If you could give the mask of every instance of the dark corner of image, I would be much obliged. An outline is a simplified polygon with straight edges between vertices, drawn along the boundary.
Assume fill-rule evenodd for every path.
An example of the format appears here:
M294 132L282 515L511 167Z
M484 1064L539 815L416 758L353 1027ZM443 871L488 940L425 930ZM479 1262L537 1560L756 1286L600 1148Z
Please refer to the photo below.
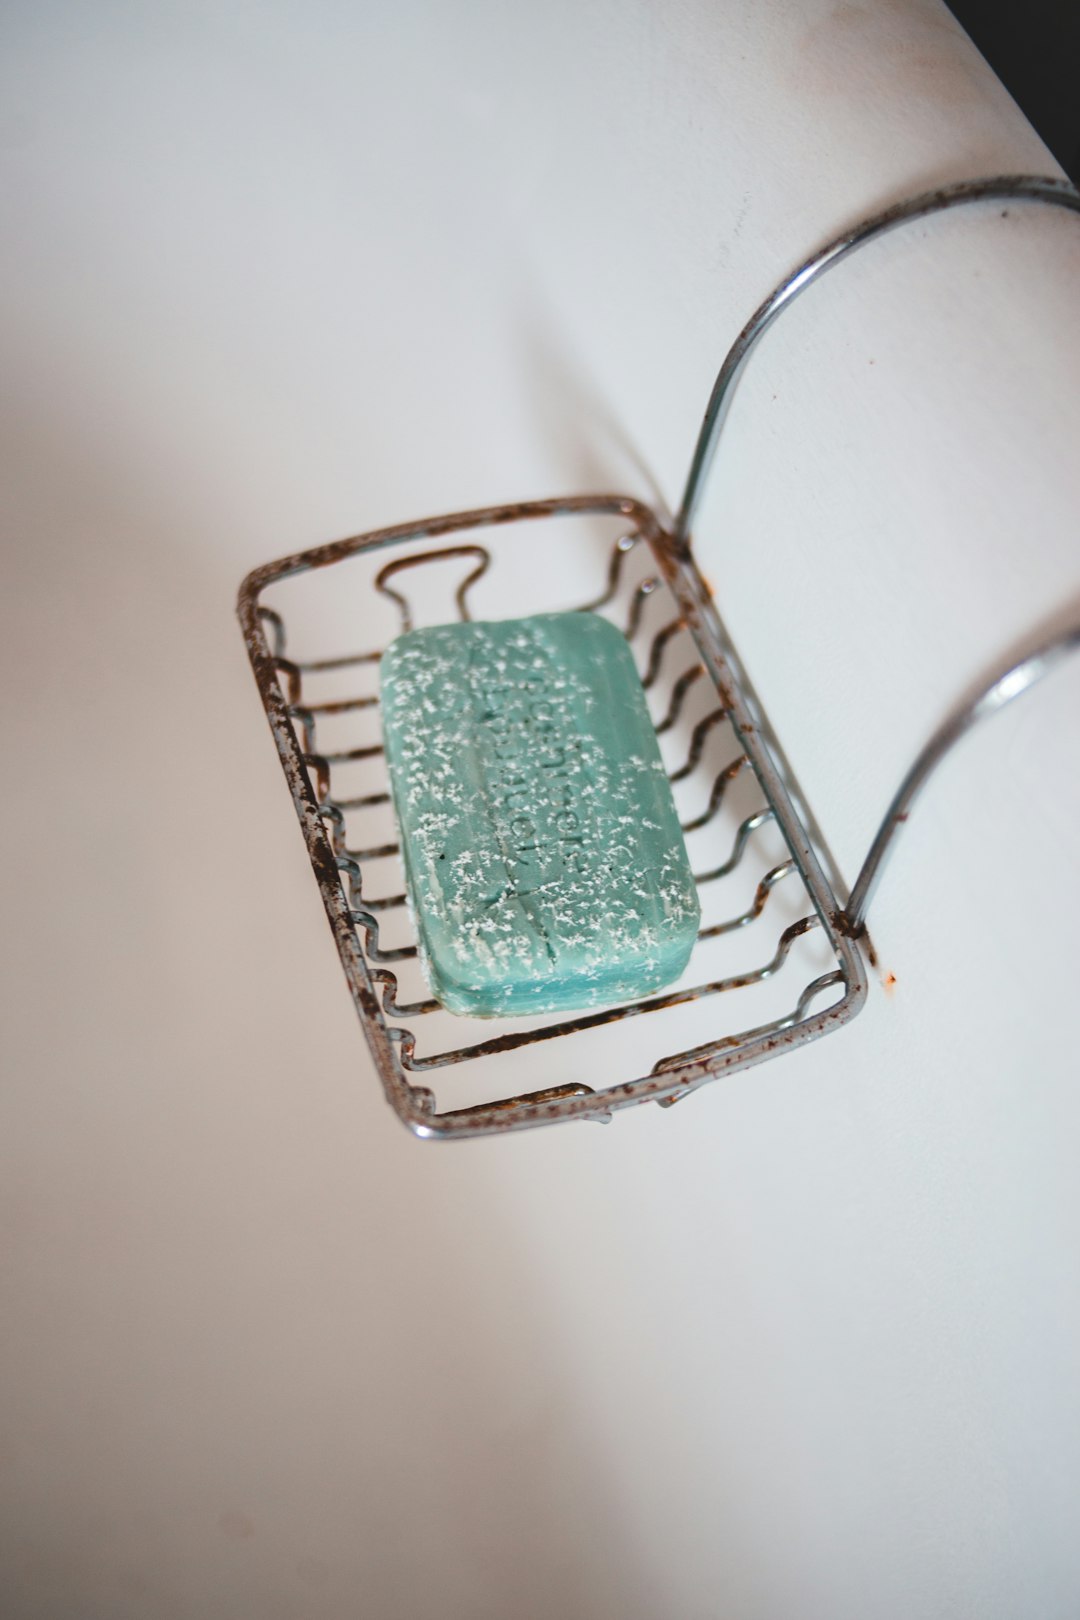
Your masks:
M1080 0L1026 0L1022 7L1005 0L948 0L949 8L1070 177L1080 184Z

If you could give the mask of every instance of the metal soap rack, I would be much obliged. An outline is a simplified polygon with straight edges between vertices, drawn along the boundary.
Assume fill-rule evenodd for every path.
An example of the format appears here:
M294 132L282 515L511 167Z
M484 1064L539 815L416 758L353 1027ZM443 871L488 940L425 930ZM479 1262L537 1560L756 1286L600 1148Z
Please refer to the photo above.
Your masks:
M576 1118L607 1120L619 1109L650 1100L668 1107L708 1081L796 1048L850 1021L867 999L867 911L888 856L916 798L941 759L974 723L1007 704L1080 645L1080 623L999 671L926 744L896 792L845 904L843 884L694 561L689 535L733 390L749 354L780 312L832 265L899 224L976 201L1043 203L1080 212L1080 194L1065 182L1035 177L1006 177L957 184L901 203L834 239L781 283L752 316L727 355L713 390L677 518L671 524L630 496L584 496L483 509L392 527L315 548L256 569L242 584L238 607L247 646L351 993L388 1099L414 1133L428 1138L487 1134ZM448 562L468 571L454 597L460 617L470 617L470 594L524 525L558 518L617 525L602 592L588 601L551 603L603 612L619 622L634 649L681 811L702 900L703 926L686 974L671 990L645 1000L554 1019L475 1020L451 1016L426 994L400 869L378 724L377 666L382 647L334 656L294 642L283 608L289 581L327 579L340 606L349 563L372 564L364 588L395 604L407 629L415 586ZM585 1082L603 1066L605 1029L650 1014L636 1048L642 1073L602 1086Z

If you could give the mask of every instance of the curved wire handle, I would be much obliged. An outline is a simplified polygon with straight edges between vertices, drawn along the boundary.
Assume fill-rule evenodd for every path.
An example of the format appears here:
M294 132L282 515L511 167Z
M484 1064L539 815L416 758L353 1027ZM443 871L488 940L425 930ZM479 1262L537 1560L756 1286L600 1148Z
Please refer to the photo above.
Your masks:
M831 240L782 281L752 315L726 355L713 388L695 450L674 529L676 540L686 545L738 379L752 350L780 313L825 272L863 246L901 224L977 201L1017 201L1041 203L1080 213L1080 193L1069 182L1041 176L1002 176L958 183L913 197L865 220ZM997 671L978 693L938 728L906 773L878 829L850 894L845 919L848 931L856 936L865 930L867 911L899 832L929 777L956 742L979 721L998 711L1036 683L1070 653L1080 649L1080 621L1050 637L1025 658Z
M878 885L891 846L931 774L951 748L979 721L1001 710L1036 684L1074 651L1080 650L1080 622L1046 639L1029 655L1000 669L975 697L946 720L923 747L900 784L880 826L853 887L845 914L848 932L855 936L864 931L867 911Z

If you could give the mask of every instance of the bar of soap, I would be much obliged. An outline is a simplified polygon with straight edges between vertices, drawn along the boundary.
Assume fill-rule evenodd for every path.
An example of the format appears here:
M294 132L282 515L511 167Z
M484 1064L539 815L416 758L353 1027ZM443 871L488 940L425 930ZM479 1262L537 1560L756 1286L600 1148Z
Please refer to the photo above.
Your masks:
M434 996L454 1013L484 1017L582 1009L646 994L674 981L684 970L699 927L700 907L672 794L629 646L617 627L591 612L569 612L490 623L460 623L406 632L389 647L381 662L381 705L385 746L407 886L419 937L421 959Z

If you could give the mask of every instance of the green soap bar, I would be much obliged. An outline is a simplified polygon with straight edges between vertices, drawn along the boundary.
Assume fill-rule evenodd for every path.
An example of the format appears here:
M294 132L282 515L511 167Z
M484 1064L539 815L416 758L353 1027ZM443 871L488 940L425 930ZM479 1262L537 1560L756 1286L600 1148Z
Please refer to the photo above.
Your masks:
M675 980L685 968L699 927L700 907L672 794L628 644L616 626L590 612L570 612L488 623L459 623L403 633L381 661L381 703L386 753L408 891L431 991L450 1011L480 1017L580 1009L649 993Z

